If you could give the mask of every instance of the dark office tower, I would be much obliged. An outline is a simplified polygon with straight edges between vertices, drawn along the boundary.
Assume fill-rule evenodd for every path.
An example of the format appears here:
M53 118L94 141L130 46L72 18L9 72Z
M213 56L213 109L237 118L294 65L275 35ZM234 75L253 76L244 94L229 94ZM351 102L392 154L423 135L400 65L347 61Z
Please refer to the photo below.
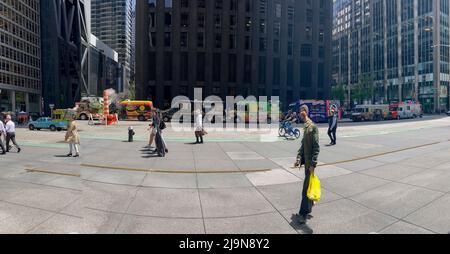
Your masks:
M0 0L0 112L10 111L17 112L23 111L40 114L41 109L41 74L40 13L39 11L40 1L36 0L20 0L8 1Z
M136 80L137 96L142 99L152 99L158 107L166 107L174 96L186 95L193 99L194 87L203 87L204 96L213 95L222 96L279 96L284 106L298 98L328 98L331 75L331 52L332 0L167 0L138 0L136 11Z
M75 102L79 101L82 94L89 93L88 74L89 56L88 51L90 36L90 22L89 18L90 8L90 0L76 0L72 1L54 0L41 1L41 23L42 27L41 31L42 43L42 74L44 105L44 110L46 115L50 115L50 109L49 105L53 104L57 108L70 108L75 106Z
M92 4L92 33L101 41L116 51L119 55L119 62L124 66L126 75L124 84L128 87L131 74L132 28L132 0L91 0Z
M449 109L450 56L449 1L439 0L336 0L334 7L333 48L333 83L346 86L348 92L347 103L353 98L352 88L362 82L368 82L373 85L374 91L373 102L384 103L412 100L419 101L422 105L425 112L441 112Z

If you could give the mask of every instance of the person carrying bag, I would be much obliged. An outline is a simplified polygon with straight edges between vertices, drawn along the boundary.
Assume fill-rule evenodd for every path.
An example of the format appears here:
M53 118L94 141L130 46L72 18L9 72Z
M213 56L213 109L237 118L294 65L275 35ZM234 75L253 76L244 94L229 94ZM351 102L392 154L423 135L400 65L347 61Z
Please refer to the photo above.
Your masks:
M203 144L203 136L207 134L203 127L203 123L202 114L200 110L198 108L195 112L195 128L196 144Z

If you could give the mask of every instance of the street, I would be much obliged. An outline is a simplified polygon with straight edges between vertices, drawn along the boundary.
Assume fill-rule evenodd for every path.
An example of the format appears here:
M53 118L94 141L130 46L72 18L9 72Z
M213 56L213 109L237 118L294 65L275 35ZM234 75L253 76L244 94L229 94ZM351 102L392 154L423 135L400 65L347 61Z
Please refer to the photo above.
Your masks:
M148 122L122 122L113 126L92 126L80 121L81 158L67 158L68 146L64 141L64 132L32 131L22 128L17 130L17 141L24 147L21 153L12 152L0 157L0 233L146 233L213 234L217 233L262 234L309 234L354 233L361 234L378 233L382 234L403 233L450 233L450 202L450 116L427 116L423 119L357 123L345 122L337 130L337 146L328 146L327 125L319 124L320 146L319 165L316 170L322 184L322 199L313 209L313 218L305 225L299 225L294 217L300 206L304 169L292 168L301 140L288 140L280 137L274 142L261 142L258 131L236 132L209 132L203 145L195 145L195 135L190 132L175 132L169 127L163 132L170 150L165 158L156 157L146 146L148 142ZM132 125L136 131L135 142L127 143L127 128Z

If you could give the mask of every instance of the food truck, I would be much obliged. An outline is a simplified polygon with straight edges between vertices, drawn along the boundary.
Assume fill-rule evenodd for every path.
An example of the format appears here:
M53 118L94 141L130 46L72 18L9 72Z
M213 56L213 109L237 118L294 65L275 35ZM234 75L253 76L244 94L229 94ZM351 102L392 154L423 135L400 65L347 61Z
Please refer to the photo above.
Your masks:
M389 118L391 119L395 119L399 120L402 119L413 118L422 117L423 115L422 106L420 103L410 102L403 102L399 103L393 103L389 105Z
M120 118L126 120L134 120L145 121L149 120L152 116L153 101L138 101L126 100L121 102L120 103Z
M340 106L340 102L332 100L298 100L298 101L290 104L288 109L298 113L300 108L303 105L307 105L309 110L309 117L313 122L318 123L323 123L328 122L328 118L331 108L338 110L339 118L340 120L342 117L342 110Z

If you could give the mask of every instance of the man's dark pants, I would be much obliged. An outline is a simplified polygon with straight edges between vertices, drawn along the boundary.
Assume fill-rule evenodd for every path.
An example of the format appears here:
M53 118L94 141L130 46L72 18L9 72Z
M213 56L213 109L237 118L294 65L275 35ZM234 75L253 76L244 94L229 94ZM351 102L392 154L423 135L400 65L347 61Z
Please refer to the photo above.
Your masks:
M313 201L311 200L307 197L307 193L309 185L310 175L311 174L309 170L305 166L305 178L303 186L302 195L301 207L300 208L299 215L304 216L306 216L312 212Z
M332 128L334 129L328 129L328 136L329 136L332 143L336 143L336 133L337 127Z
M15 139L15 133L7 133L6 138L6 150L9 151L10 147L10 142L11 140L14 145L15 145L17 149L21 149L20 148Z

